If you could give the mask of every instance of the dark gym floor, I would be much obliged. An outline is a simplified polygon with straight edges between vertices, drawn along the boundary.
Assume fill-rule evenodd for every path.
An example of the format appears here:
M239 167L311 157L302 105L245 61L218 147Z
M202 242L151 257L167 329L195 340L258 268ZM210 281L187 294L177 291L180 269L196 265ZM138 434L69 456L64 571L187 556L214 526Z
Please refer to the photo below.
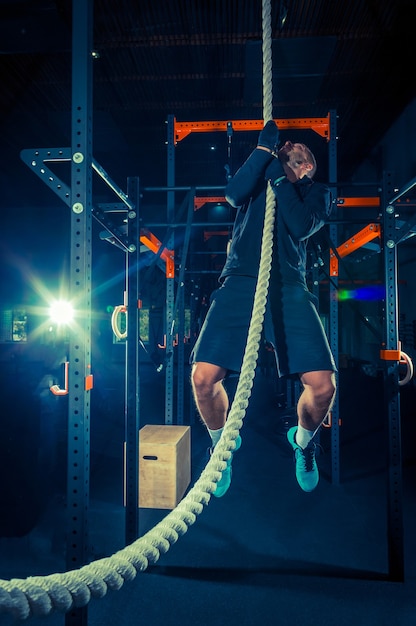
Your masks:
M88 624L92 626L130 626L138 624L153 626L276 626L280 625L337 626L414 626L416 622L416 540L414 531L416 516L416 429L414 410L415 387L403 388L401 402L402 409L405 581L396 583L389 579L387 528L387 444L382 412L382 378L365 374L359 366L340 372L339 397L342 424L340 432L340 485L331 484L330 430L321 433L322 451L318 459L321 470L320 484L312 494L304 494L296 484L292 454L284 435L293 418L292 410L278 408L274 378L258 369L252 394L241 433L243 442L233 461L233 480L229 491L221 500L214 497L188 531L158 562L116 591L109 591L103 599L92 599L88 606ZM109 373L98 386L91 424L91 480L90 531L92 560L110 555L124 546L124 510L122 503L123 386ZM64 495L59 474L54 473L53 487L34 528L22 537L0 537L0 577L7 579L62 571L65 566ZM164 424L163 379L151 366L143 365L141 423ZM197 418L192 416L192 477L195 481L204 465L209 440ZM140 509L140 535L165 516L167 511ZM65 615L55 613L43 618L29 617L28 624L58 626L65 624ZM14 623L9 615L1 615L0 624Z

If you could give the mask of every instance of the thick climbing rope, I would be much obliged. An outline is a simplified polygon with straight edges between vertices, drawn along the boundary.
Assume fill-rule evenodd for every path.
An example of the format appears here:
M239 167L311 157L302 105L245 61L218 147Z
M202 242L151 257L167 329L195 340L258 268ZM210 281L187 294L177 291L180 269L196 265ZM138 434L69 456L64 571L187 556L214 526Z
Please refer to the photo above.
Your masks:
M8 612L16 619L24 620L31 616L44 616L54 611L64 612L87 605L91 598L101 598L109 590L119 590L125 582L133 580L138 572L146 570L148 566L155 563L192 525L208 503L235 446L235 441L242 426L253 384L265 311L270 274L275 210L274 195L269 183L267 188L261 259L252 315L241 372L235 395L220 442L216 445L210 460L197 481L181 502L164 519L136 541L109 557L98 560L72 571L22 579L0 580L0 612ZM262 0L263 42L263 115L265 122L272 119L271 58L271 0Z

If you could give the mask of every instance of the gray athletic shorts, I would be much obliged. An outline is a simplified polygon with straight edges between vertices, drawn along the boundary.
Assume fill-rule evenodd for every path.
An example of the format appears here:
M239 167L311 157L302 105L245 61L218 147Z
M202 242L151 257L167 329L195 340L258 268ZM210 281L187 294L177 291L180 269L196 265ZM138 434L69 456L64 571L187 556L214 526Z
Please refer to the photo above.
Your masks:
M269 292L269 301L264 323L264 336L275 348L279 376L288 376L311 371L331 370L336 371L334 360L311 293L300 286L292 286L284 289L279 294ZM239 372L241 369L252 311L256 282L254 278L239 276L229 276L224 282L211 296L211 304L190 358L191 363L202 362L212 363L230 371Z

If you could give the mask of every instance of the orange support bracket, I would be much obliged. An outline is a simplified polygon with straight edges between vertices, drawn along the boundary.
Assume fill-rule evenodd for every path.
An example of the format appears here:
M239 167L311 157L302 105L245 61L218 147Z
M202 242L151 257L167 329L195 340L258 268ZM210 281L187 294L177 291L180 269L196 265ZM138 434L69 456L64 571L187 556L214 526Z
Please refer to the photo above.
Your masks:
M62 388L57 384L55 384L50 387L50 391L56 396L67 395L69 391L68 381L68 377L69 363L67 360L64 364L64 388Z
M69 387L68 383L69 377L69 363L67 360L64 364L64 388L62 388L57 384L55 384L50 387L50 391L57 396L67 395L69 392ZM93 387L93 374L88 374L85 379L85 390L90 391ZM90 368L90 366L87 367Z
M399 362L402 360L401 343L399 340L398 344L398 348L394 350L381 349L380 352L380 359L388 361L394 361Z
M399 362L401 359L401 350L387 350L384 349L380 350L380 358L383 360L391 361L395 361Z
M327 428L332 428L333 422L333 412L331 411L330 410L326 417L322 423L322 427ZM338 420L338 425L341 426L342 426L342 421L340 417Z
M230 130L230 124L233 131L259 131L263 129L264 125L264 120L205 121L185 122L178 122L174 117L174 129L175 145L193 132L225 132ZM280 130L301 130L310 129L329 141L330 137L330 114L325 117L319 118L274 119Z
M332 249L330 252L330 276L339 276L338 256L341 258L345 257L361 247L370 241L380 236L381 228L380 224L374 223L370 223L347 241L336 249L338 257Z
M157 255L162 244L154 234L147 229L141 229L140 234L140 242L144 244L153 252ZM160 254L160 258L165 261L166 267L166 278L174 278L175 274L174 259L174 251L164 248Z
M164 336L163 344L158 343L158 348L162 349L166 349L167 345L166 338L166 333ZM176 334L174 340L173 338L172 343L173 347L175 347L178 345L179 341L178 334Z
M200 196L194 198L194 211L198 210L203 206L208 203L217 203L221 204L227 202L225 197L223 196Z

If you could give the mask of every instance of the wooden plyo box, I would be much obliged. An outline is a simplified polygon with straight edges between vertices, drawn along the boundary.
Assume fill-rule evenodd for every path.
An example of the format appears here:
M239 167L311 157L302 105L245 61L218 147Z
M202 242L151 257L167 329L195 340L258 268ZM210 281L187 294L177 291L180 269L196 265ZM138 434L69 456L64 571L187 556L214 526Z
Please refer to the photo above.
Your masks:
M191 480L190 426L164 425L147 425L139 430L139 507L145 508L172 509L179 503Z

